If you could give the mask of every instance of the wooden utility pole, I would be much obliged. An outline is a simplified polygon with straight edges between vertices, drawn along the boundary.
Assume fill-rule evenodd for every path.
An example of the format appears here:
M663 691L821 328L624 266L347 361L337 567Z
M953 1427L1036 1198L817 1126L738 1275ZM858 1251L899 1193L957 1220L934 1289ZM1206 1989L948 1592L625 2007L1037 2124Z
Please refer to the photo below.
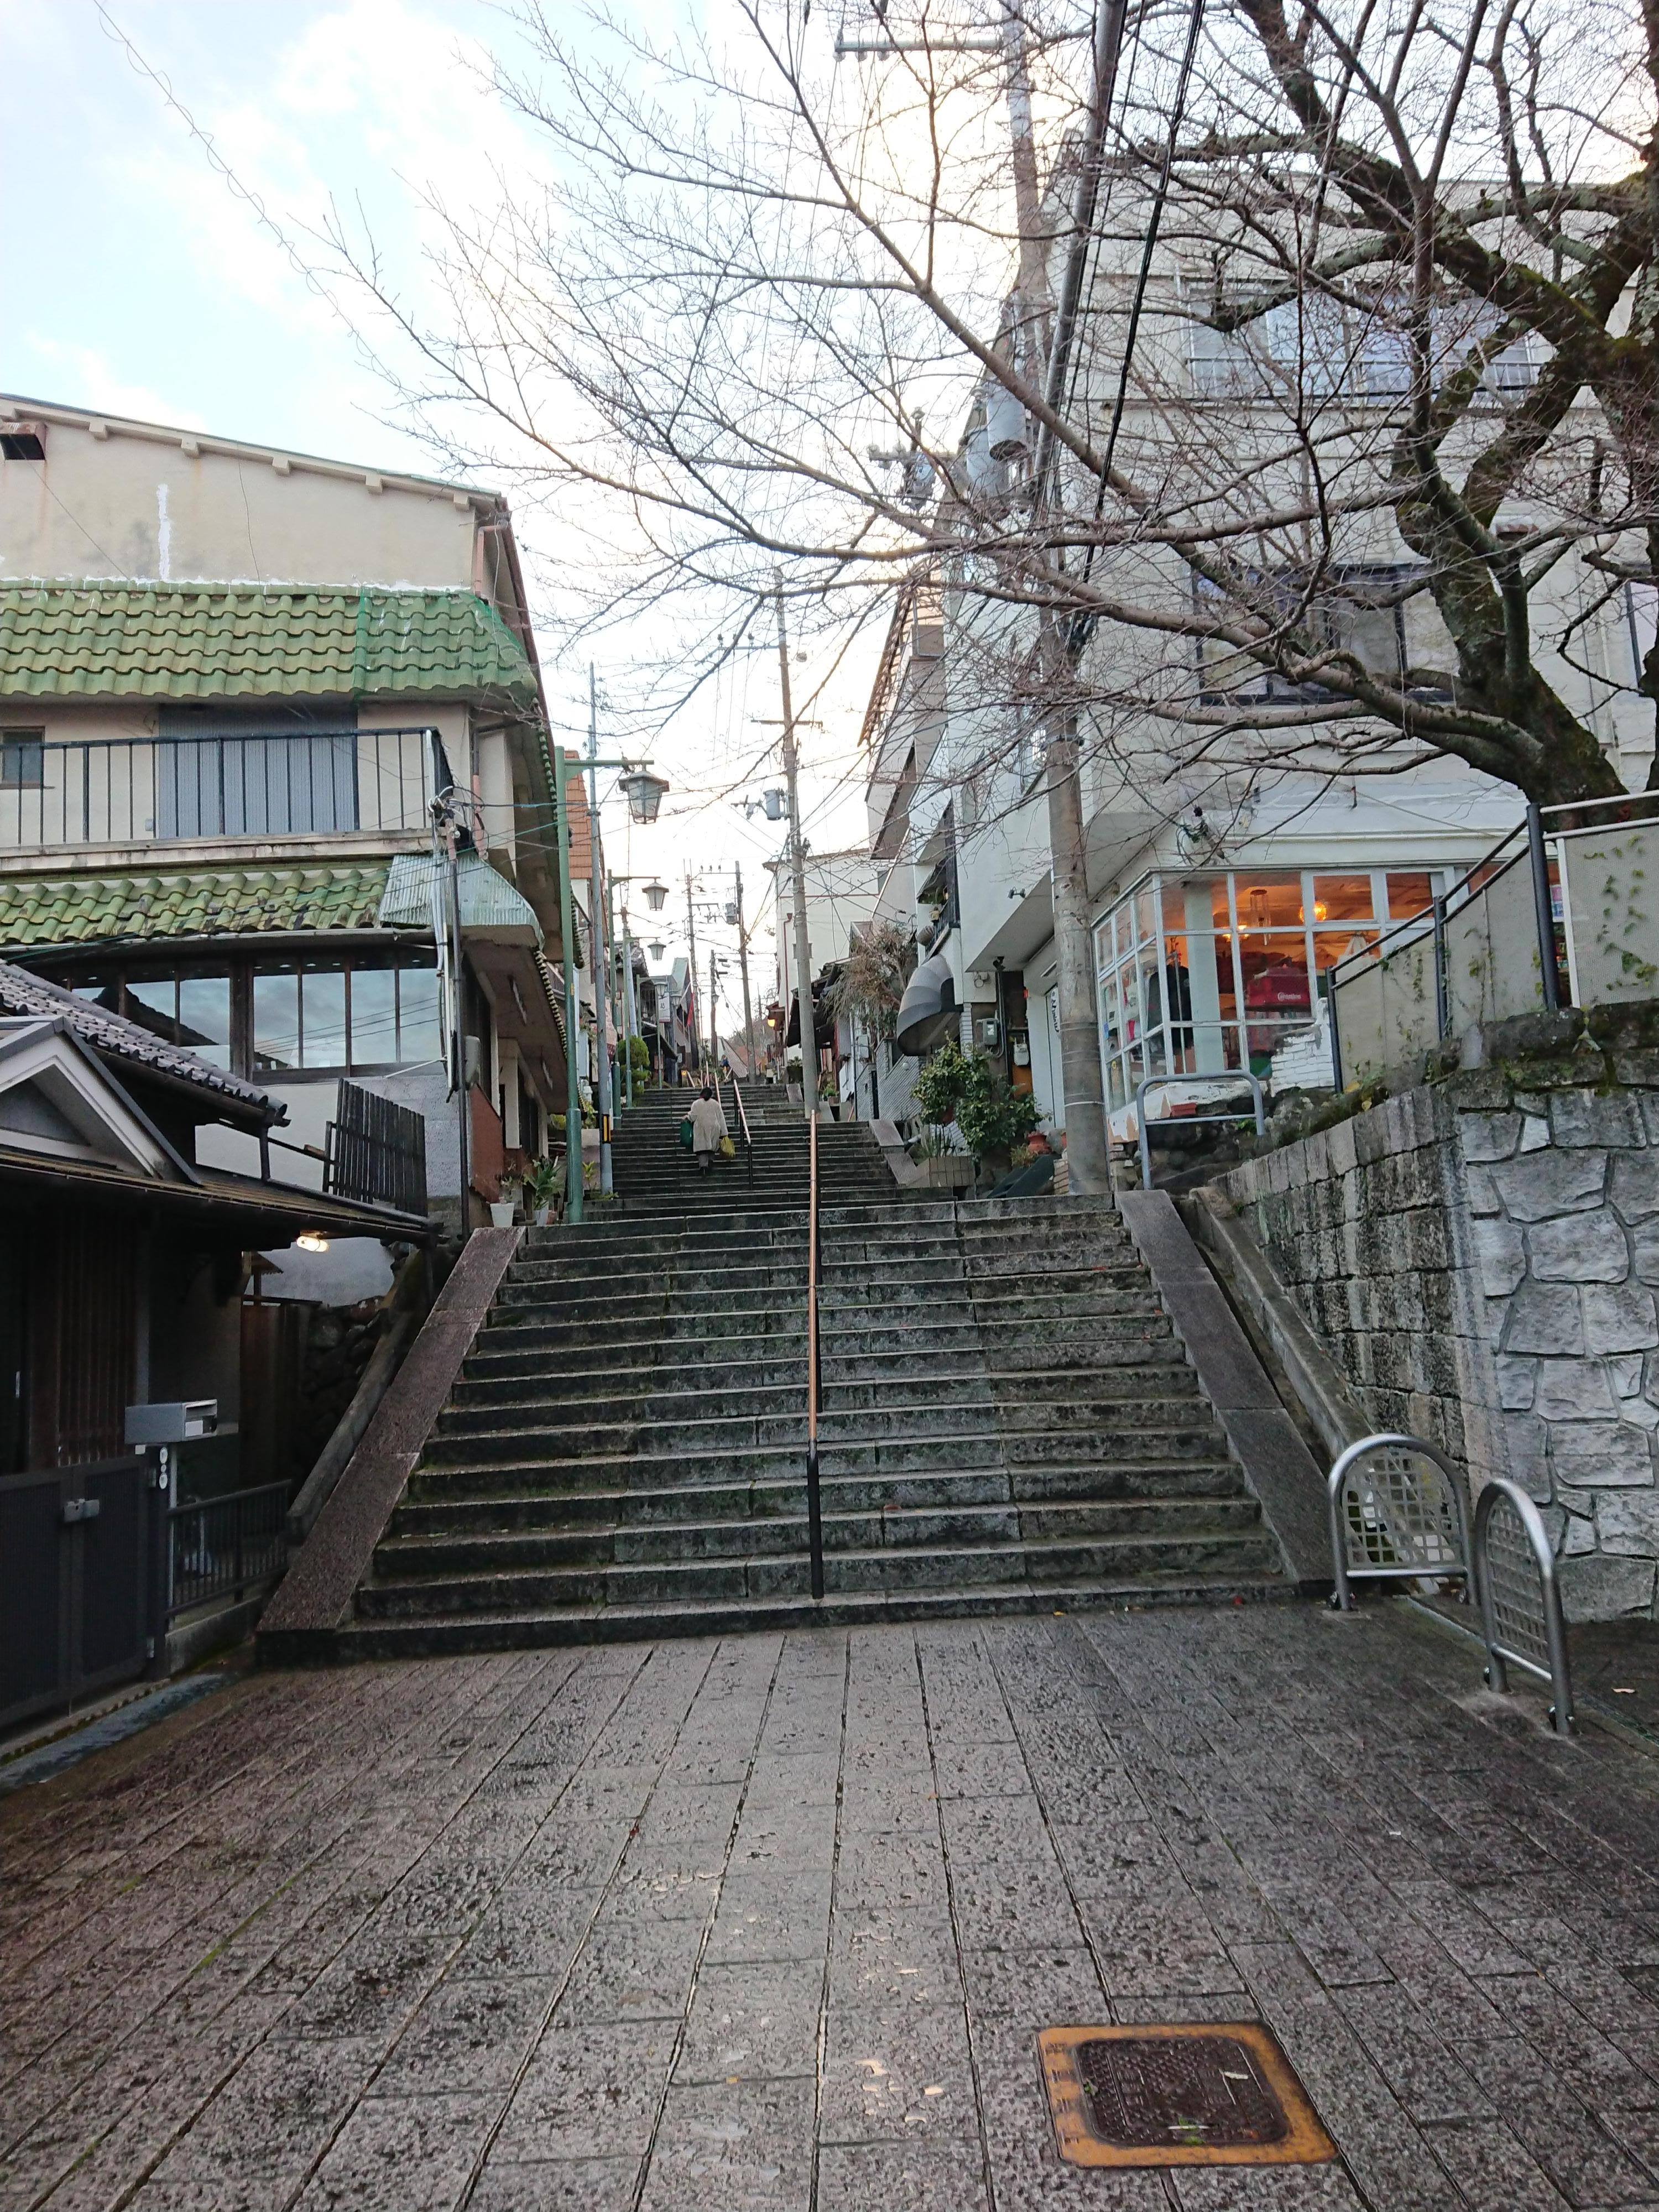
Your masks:
M752 1079L754 1042L748 959L748 932L744 906L743 884L740 863L733 863L744 1015L744 1047L746 1068Z

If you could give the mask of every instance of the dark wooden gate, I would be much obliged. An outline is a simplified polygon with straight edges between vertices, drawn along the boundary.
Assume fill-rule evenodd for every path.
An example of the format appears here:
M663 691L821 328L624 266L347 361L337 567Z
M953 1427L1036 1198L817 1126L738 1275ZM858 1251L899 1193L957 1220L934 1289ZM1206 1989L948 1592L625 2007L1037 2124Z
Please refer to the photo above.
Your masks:
M164 1633L156 1550L163 1497L150 1487L150 1468L142 1458L125 1457L90 1462L76 1467L0 1476L0 1729L63 1710L144 1673Z

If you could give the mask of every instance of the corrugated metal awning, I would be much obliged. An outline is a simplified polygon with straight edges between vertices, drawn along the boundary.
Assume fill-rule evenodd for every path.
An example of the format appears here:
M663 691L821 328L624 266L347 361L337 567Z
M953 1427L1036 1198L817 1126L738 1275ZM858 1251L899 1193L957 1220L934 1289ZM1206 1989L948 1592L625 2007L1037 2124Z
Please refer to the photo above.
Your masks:
M954 978L949 962L942 954L934 954L920 964L906 986L896 1018L895 1041L902 1052L916 1057L932 1050L956 1029L959 1019Z

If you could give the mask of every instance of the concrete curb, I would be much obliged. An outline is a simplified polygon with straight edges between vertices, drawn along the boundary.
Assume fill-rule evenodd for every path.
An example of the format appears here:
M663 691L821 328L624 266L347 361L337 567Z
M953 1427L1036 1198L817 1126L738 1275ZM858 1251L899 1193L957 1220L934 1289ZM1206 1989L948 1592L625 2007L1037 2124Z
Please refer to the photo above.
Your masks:
M258 1660L265 1666L313 1662L338 1656L337 1632L350 1618L353 1597L521 1239L521 1229L476 1230L295 1560L265 1610L255 1639Z
M1322 1475L1165 1190L1123 1192L1119 1201L1122 1218L1156 1285L1162 1301L1285 1558L1288 1572L1298 1589L1310 1593L1328 1589L1332 1580Z

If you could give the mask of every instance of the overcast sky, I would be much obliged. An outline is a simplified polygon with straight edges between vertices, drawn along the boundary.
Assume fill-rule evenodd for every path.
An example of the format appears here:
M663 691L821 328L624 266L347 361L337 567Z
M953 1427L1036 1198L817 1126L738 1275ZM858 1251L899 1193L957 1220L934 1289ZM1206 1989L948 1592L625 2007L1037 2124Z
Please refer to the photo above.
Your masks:
M304 261L331 204L366 224L402 279L419 283L422 233L416 198L424 186L481 204L495 197L492 167L510 179L539 158L473 74L490 43L519 52L509 15L480 0L110 0L106 14L178 105L106 31L94 0L0 0L0 389L386 467L431 471L431 457L398 422L392 398L352 332L362 309L321 295L271 233L281 232ZM751 919L780 833L760 819L747 824L735 800L777 780L775 769L743 775L769 735L757 718L775 714L776 662L761 655L665 738L657 762L676 787L659 830L624 835L620 808L606 820L614 866L663 874L742 860ZM804 787L810 843L824 851L861 840L864 812L854 764L858 702L870 656L861 648L802 750L817 761ZM553 665L549 690L556 722L585 716L586 668ZM757 946L753 980L763 1000L773 983L770 939ZM241 193L216 167L185 114L211 139ZM539 526L520 517L533 556Z

